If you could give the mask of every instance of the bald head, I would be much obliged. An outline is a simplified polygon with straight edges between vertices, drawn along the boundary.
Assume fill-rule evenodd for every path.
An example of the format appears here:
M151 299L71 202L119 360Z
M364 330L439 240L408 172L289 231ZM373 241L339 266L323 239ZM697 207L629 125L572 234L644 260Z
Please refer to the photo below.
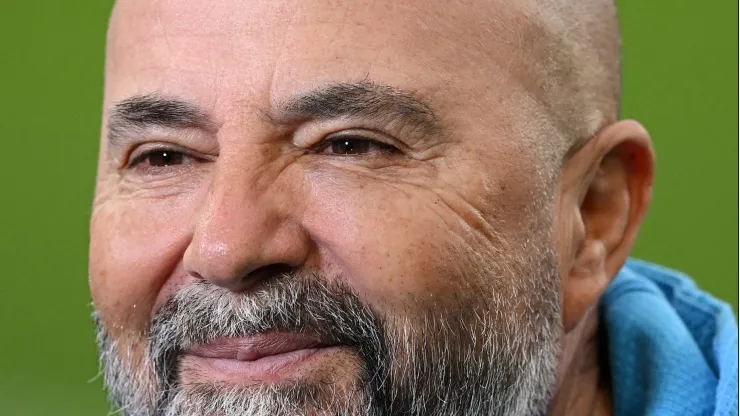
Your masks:
M523 48L531 48L532 52L524 68L533 68L531 79L535 81L533 87L538 89L544 105L555 119L566 138L566 146L576 145L595 134L597 130L617 120L620 96L620 38L616 10L612 0L580 0L572 1L550 0L538 0L536 8L530 15L539 22L532 32L533 40L524 42Z

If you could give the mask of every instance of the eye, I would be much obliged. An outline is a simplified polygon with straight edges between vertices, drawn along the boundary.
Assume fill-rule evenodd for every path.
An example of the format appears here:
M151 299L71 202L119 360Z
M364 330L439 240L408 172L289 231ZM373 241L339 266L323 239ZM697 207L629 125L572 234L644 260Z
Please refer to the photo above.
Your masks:
M169 149L153 149L144 152L132 158L132 159L128 166L131 168L138 167L145 168L162 168L192 163L193 158L181 151Z
M387 154L398 153L398 149L392 145L368 138L356 136L341 136L333 138L329 138L317 148L317 153L325 153L339 155L359 155L377 153Z

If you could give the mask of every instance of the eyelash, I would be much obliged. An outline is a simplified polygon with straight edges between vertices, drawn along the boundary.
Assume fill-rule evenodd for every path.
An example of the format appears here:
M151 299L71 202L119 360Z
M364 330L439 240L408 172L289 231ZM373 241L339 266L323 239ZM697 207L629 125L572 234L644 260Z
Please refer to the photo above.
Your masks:
M359 157L370 154L377 153L387 155L397 154L401 152L396 146L377 140L362 136L354 135L340 135L342 136L328 137L312 149L312 153L319 154L326 154L325 151L336 146L354 144L354 146L348 146L344 153L340 152L331 152L332 155L344 157ZM179 159L189 159L193 161L204 161L204 158L195 155L185 149L173 146L163 146L143 151L142 153L130 159L126 166L127 169L132 169L147 161L151 157L157 155L175 155ZM151 165L154 169L182 165L183 161L169 165ZM359 144L360 151L353 151L353 148L357 149Z
M175 146L162 146L149 149L144 151L132 158L130 160L126 165L127 169L135 168L145 162L151 157L159 154L162 155L170 154L170 156L174 156L182 160L187 159L194 161L202 161L205 159L196 155L182 148ZM161 166L153 165L149 167L156 169L171 166L177 166L183 164L182 162L174 164Z
M362 143L362 146L367 147L366 151L355 153L341 153L333 152L332 154L339 156L356 156L373 153L390 154L400 153L400 150L395 146L381 141L358 135L339 135L341 136L329 137L324 140L315 147L314 153L322 154L326 149L332 148L336 145L347 144L351 142L355 144ZM375 147L375 151L370 149Z

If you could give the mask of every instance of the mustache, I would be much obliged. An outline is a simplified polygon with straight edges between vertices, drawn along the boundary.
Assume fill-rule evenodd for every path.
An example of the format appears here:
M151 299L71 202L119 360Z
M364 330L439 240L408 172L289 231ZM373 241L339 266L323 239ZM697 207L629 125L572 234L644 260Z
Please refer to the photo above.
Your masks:
M144 356L132 355L130 345L117 343L107 332L98 315L94 314L106 385L115 404L134 415L201 414L216 403L227 404L238 414L257 405L268 414L299 414L297 409L327 410L335 414L399 415L454 414L544 414L556 371L559 312L557 299L531 298L524 311L536 311L534 315L522 314L515 299L494 294L492 304L471 297L460 299L452 305L419 306L401 313L394 311L384 315L375 310L339 279L330 280L319 274L296 273L276 277L247 292L235 293L204 281L197 281L180 290L155 312L148 329L136 336L146 343ZM328 344L341 344L357 356L358 370L347 403L334 403L331 386L323 383L299 383L280 389L232 389L228 386L203 384L183 388L178 379L180 356L193 345L204 344L219 338L245 337L271 331L280 332L301 332Z
M193 345L202 344L221 338L245 337L268 332L298 332L310 334L323 342L343 345L353 350L367 367L379 361L380 356L385 355L386 336L384 330L384 319L361 299L350 287L343 283L329 280L316 274L288 274L275 279L250 292L236 293L204 281L197 281L180 290L157 311L151 323L148 340L148 350L162 394L176 390L178 360L184 351ZM364 374L372 374L379 369L365 368ZM168 397L160 397L160 403L168 402Z

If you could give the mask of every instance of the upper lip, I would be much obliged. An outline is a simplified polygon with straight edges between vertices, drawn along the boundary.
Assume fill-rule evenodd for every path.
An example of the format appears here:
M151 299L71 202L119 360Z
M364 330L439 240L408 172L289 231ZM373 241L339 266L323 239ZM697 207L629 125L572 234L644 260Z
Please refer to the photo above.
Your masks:
M278 333L263 333L237 338L218 338L203 344L193 345L186 350L186 354L207 358L229 359L243 361L254 361L264 357L281 354L304 349L323 348L335 345L331 343L323 341L317 337L309 334L276 332Z

